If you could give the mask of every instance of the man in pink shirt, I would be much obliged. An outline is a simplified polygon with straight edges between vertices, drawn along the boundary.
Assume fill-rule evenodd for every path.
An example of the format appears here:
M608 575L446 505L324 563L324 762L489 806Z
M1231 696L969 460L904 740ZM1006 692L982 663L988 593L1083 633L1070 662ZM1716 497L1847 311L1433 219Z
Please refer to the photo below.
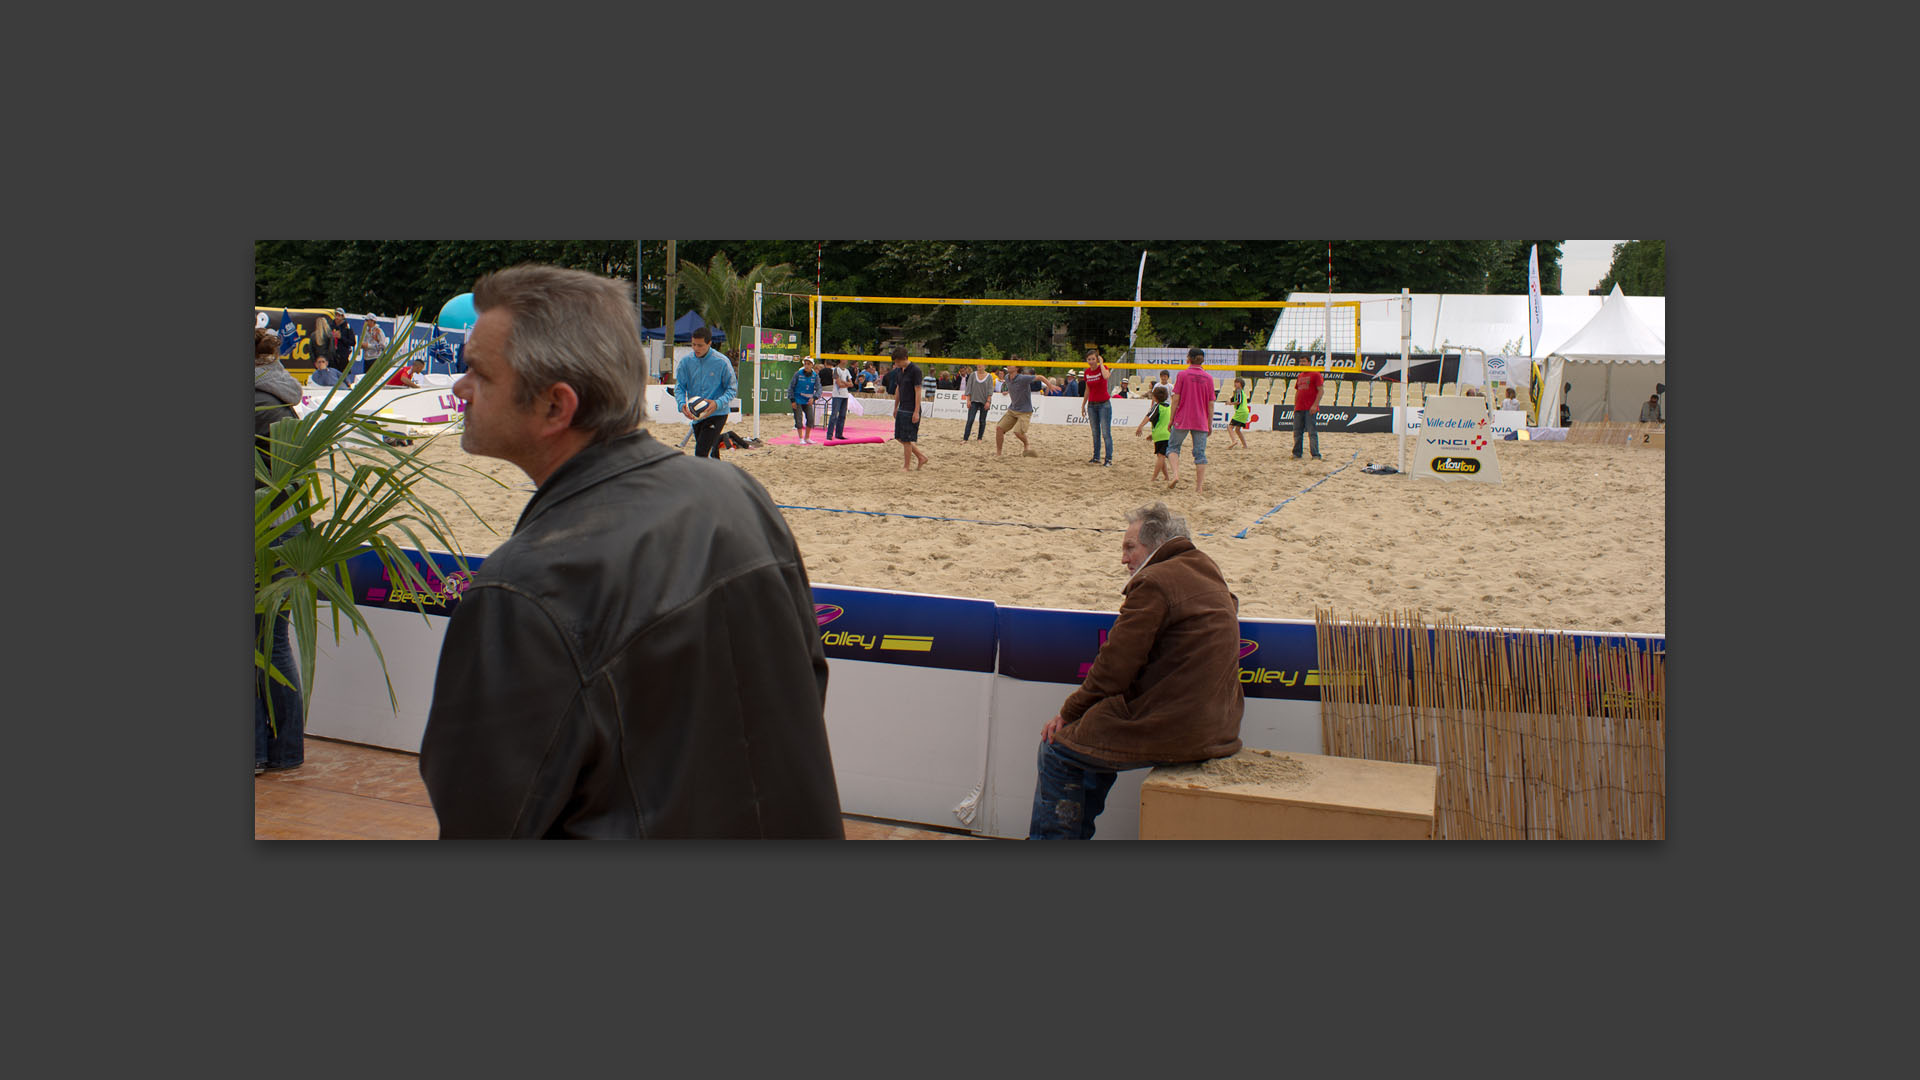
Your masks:
M1302 434L1310 437L1311 457L1316 460L1321 460L1322 456L1319 452L1315 410L1324 384L1324 375L1319 370L1309 370L1296 381L1292 455L1296 460L1302 457Z
M1205 358L1204 349L1193 347L1188 350L1186 366L1173 382L1173 418L1167 453L1169 491L1178 485L1179 450L1189 436L1193 442L1195 494L1203 492L1205 467L1207 463L1205 449L1212 423L1212 405L1215 395L1214 379L1201 368Z

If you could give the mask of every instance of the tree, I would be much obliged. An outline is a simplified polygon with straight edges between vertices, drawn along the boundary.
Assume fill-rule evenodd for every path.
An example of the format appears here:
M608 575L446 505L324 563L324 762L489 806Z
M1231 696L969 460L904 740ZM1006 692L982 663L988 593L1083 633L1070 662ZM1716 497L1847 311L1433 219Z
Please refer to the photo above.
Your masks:
M1135 348L1151 348L1164 347L1164 342L1158 334L1152 321L1151 310L1143 308L1140 313L1140 319L1135 334L1133 344Z
M1613 246L1613 261L1598 286L1604 292L1610 292L1614 285L1618 284L1623 294L1641 296L1664 296L1664 240L1634 240Z
M1033 306L968 306L948 309L955 312L954 354L964 357L995 358L1008 354L1031 358L1045 352L1059 317L1059 309ZM1052 282L1040 280L1029 282L1015 290L989 290L988 299L1047 299L1054 296L1056 289Z
M1557 295L1561 293L1560 258L1563 241L1547 240L1524 240L1520 241L1502 241L1491 268L1485 292L1500 295L1523 294L1528 293L1529 255L1533 247L1537 244L1542 295Z
M744 276L737 273L732 262L725 252L714 253L705 268L683 260L679 269L681 290L693 301L693 307L709 325L723 331L738 357L743 342L750 336L753 323L754 286L758 284L768 291L787 289L794 278L791 264L756 265Z

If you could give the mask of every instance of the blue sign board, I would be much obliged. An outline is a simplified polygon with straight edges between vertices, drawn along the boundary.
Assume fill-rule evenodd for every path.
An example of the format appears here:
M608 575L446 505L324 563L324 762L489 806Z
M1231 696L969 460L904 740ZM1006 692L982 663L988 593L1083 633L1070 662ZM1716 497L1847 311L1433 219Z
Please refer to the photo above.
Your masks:
M825 587L813 587L816 617L827 657L945 669L993 672L995 653L995 605L988 601Z

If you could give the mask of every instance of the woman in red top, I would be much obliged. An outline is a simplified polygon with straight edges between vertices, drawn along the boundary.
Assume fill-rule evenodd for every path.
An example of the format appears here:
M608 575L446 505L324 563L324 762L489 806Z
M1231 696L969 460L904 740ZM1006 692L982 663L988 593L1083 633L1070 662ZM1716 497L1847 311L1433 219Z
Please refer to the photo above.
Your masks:
M1097 349L1087 351L1081 413L1087 420L1093 436L1093 456L1088 463L1112 466L1113 442L1111 432L1112 407L1108 385L1109 376L1102 357ZM1103 437L1105 444L1105 460L1101 461Z

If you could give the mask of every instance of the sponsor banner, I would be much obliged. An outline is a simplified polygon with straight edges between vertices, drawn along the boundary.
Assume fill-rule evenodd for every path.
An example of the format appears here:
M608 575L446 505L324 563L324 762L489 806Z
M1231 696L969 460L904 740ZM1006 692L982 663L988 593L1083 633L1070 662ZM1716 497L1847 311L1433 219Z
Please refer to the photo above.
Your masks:
M1118 614L1004 607L998 608L1000 675L1017 680L1075 685L1085 679ZM1312 622L1243 620L1240 624L1240 680L1247 698L1319 700L1316 628Z
M1387 354L1362 354L1359 360L1361 372L1327 371L1324 377L1330 381L1360 381L1375 380L1398 381L1399 352ZM1409 382L1439 382L1443 366L1449 381L1458 381L1458 354L1413 353L1408 356ZM1325 354L1316 352L1273 350L1241 350L1238 362L1243 365L1262 365L1270 367L1321 366ZM1335 367L1349 367L1355 364L1353 352L1332 352L1332 362ZM1290 378L1298 376L1297 372L1276 371L1266 378Z
M1432 354L1413 354L1408 357L1408 381L1430 383L1459 383L1461 355L1456 353L1443 356ZM1380 358L1383 365L1379 380L1398 383L1398 355Z
M350 590L357 606L450 616L456 608L472 577L485 560L479 556L469 556L464 572L453 554L441 552L423 552L402 548L401 552L425 578L425 589L414 588L404 581L394 580L373 550L368 548L348 561Z
M828 658L991 673L995 666L995 605L990 601L819 586L812 588L817 622Z
M1084 399L1079 397L1034 398L1034 422L1038 423L1085 427L1089 419L1082 414ZM1112 407L1111 428L1117 434L1126 434L1146 416L1151 406L1151 401L1142 399L1109 399Z
M1419 440L1408 470L1415 475L1496 483L1501 480L1494 444L1500 439L1492 433L1492 418L1485 397L1428 397L1421 420Z
M964 420L969 401L964 394L956 390L935 390L930 400L922 403L922 419L932 418ZM990 423L997 422L1007 407L1008 399L1006 394L995 394L989 402L988 419Z
M362 415L377 418L390 428L404 435L429 436L441 425L460 420L466 404L451 392L455 376L422 374L419 378L424 385L419 388L392 387L375 390L364 399L358 412ZM317 409L329 409L345 398L349 390L342 386L327 387L309 383L303 387L302 400L295 412L302 417Z
M1300 621L1241 620L1239 679L1246 697L1319 701L1320 673L1317 666L1317 631L1315 623Z
M1035 395L1030 423L1085 427L1089 419L1082 414L1083 399L1079 397L1046 397ZM955 390L935 390L930 403L922 406L922 416L942 419L965 420L969 401L963 392ZM1110 399L1112 407L1112 429L1117 432L1137 426L1147 415L1152 403L1149 399ZM1010 399L1006 393L995 393L990 400L987 415L988 425L996 425L1008 409ZM1221 413L1216 409L1216 427L1224 428L1230 412ZM1261 412L1261 406L1255 406L1255 413Z
M1365 433L1393 431L1393 408L1384 407L1332 406L1323 405L1315 409L1315 421L1317 429L1323 432L1331 431ZM1292 404L1274 406L1272 430L1292 432L1295 409Z
M1493 413L1488 429L1490 436L1503 441L1510 437L1517 437L1516 432L1527 429L1526 412L1515 410L1502 410ZM1421 429L1424 411L1424 407L1412 407L1406 410L1408 433L1417 432ZM1392 429L1395 434L1401 433L1397 423ZM1401 410L1396 408L1391 411L1397 415ZM1486 400L1469 398L1464 400Z
M1499 394L1506 385L1518 385L1515 375L1524 368L1525 359L1497 354L1484 357L1485 384L1491 393Z

